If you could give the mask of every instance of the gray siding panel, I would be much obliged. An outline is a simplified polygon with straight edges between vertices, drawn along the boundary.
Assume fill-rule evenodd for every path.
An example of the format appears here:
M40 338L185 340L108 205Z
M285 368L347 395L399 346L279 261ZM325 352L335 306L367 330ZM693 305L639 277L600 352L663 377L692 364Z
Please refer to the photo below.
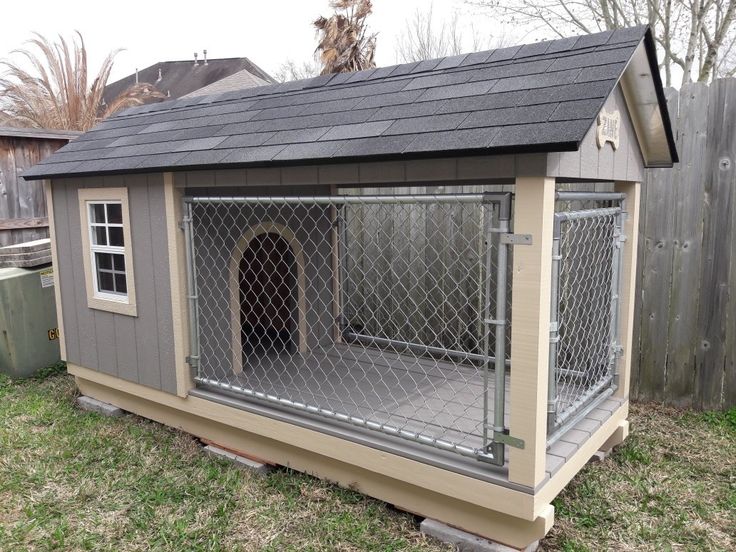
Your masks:
M118 377L133 382L138 383L138 366L135 325L135 319L127 316L114 316L115 323L116 351L118 370Z
M130 381L174 393L176 388L170 280L164 198L163 175L118 176L56 180L52 185L59 261L57 272L62 292L62 304L68 360L73 363ZM84 276L78 195L78 188L127 187L129 200L134 272L138 315L133 317L88 308Z
M95 333L95 338L97 346L97 364L99 371L114 376L118 376L117 364L116 343L114 319L114 314L102 311L94 311Z
M129 187L129 197L135 278L136 284L136 298L138 315L135 321L137 348L138 382L144 385L160 389L161 385L158 345L158 316L156 306L156 292L154 284L155 263L157 260L152 248L151 221L152 214L149 208L148 191L148 184L146 175L126 177L126 183Z
M76 179L66 185L72 193L66 193L67 218L71 248L72 274L72 280L68 285L73 286L75 291L75 303L77 318L77 328L80 350L80 364L87 368L99 370L98 361L97 344L95 336L94 311L87 307L84 269L83 266L84 262L81 241L81 226L77 190L81 179ZM63 290L67 282L62 285Z
M55 231L57 243L58 264L55 268L57 282L62 290L61 304L64 327L64 334L60 337L65 340L67 361L77 364L81 363L79 338L77 328L76 301L72 262L71 247L69 232L66 193L65 189L58 187L52 187L54 216L56 226Z

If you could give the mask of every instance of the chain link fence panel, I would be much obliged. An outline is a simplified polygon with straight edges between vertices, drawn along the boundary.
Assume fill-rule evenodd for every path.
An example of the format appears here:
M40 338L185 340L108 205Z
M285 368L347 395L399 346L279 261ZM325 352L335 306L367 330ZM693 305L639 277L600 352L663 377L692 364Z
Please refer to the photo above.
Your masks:
M510 194L459 194L443 196L369 196L187 198L185 205L193 320L193 336L199 385L404 438L487 461L499 461L492 451L493 430L504 427L505 375L507 352L507 254L499 235L509 227ZM499 396L496 385L499 380L503 391Z
M550 363L550 388L548 398L548 425L550 433L558 432L568 422L581 414L592 401L603 393L610 393L614 385L618 346L618 297L622 210L619 206L559 212L555 214L553 261ZM618 203L609 198L605 203Z

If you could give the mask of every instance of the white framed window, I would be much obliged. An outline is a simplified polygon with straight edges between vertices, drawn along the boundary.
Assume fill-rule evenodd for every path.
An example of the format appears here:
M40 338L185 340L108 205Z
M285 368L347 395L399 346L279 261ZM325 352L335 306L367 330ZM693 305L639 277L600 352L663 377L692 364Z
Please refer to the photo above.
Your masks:
M90 237L90 245L95 295L106 299L120 301L127 301L128 294L125 267L125 252L121 202L91 202L87 202Z
M80 214L85 267L85 276L88 298L88 307L96 309L136 316L136 310L132 263L132 254L128 208L127 189L122 188L79 189Z

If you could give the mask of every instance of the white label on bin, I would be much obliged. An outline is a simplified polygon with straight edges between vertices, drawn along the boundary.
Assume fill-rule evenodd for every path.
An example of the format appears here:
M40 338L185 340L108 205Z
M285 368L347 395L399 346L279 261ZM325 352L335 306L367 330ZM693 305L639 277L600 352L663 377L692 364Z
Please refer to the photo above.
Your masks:
M54 286L54 273L53 268L49 268L43 270L39 272L42 287L45 288Z

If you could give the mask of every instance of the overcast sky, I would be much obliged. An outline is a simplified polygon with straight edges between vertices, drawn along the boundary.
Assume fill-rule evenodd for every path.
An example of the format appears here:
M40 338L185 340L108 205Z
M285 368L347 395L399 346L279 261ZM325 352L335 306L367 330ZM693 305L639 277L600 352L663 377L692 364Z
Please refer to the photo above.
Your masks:
M227 2L218 0L169 2L161 0L130 0L119 3L82 0L37 0L4 2L1 9L3 25L0 35L0 57L5 58L35 31L50 37L60 34L67 36L78 29L85 38L92 69L95 74L101 60L108 51L117 48L125 48L117 57L111 82L160 61L192 59L194 51L208 50L208 57L247 57L271 74L275 73L284 61L290 58L299 62L309 59L316 45L315 34L311 23L318 15L330 15L328 0L244 0ZM377 62L379 66L396 64L395 43L407 21L418 9L425 10L432 4L431 0L373 0L374 12L370 19L371 28L378 33ZM455 10L461 10L463 25L473 25L476 31L491 34L499 29L489 18L473 13L462 0L433 0L435 20L449 19Z

